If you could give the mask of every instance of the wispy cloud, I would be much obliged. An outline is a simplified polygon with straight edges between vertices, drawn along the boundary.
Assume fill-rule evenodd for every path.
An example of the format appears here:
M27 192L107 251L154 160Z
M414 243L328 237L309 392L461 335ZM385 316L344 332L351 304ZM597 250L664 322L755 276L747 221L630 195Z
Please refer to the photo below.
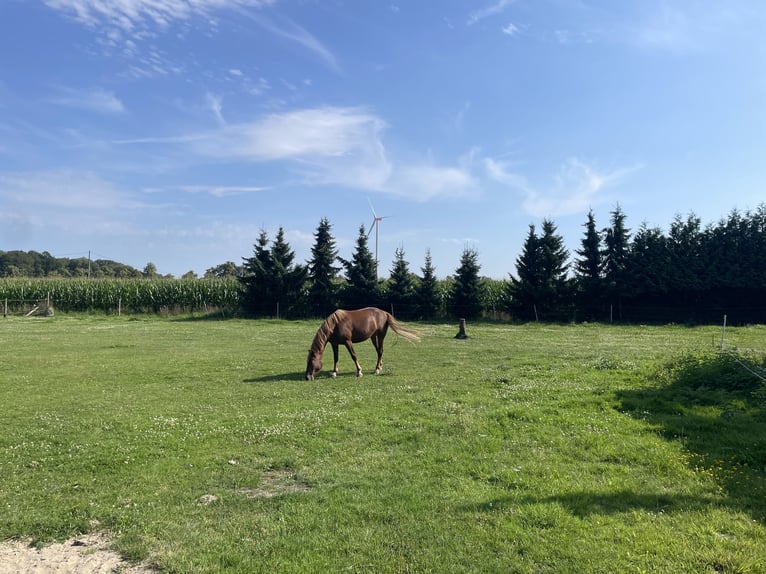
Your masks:
M495 181L515 189L523 195L522 207L526 213L535 217L546 217L572 215L585 212L590 207L603 201L602 193L611 186L615 185L642 166L635 166L603 172L576 158L568 159L554 175L552 185L538 187L531 184L525 176L518 173L508 163L485 157L484 163L489 177Z
M220 197L250 193L255 193L267 191L272 188L268 186L236 186L214 185L178 185L159 188L145 188L144 193L164 193L170 191L178 191L195 194L200 193L208 194L216 197Z
M502 32L507 35L509 36L513 36L517 35L520 31L519 27L510 21L509 23L502 28Z
M201 161L230 162L284 163L291 168L279 185L336 186L392 195L420 202L441 198L465 197L476 193L480 186L474 174L474 152L467 154L452 164L434 161L429 158L406 161L395 161L390 159L382 137L388 125L382 118L363 108L322 107L296 110L279 114L272 114L252 122L222 125L214 130L185 134L173 137L143 138L111 142L118 145L156 146L182 149L184 157L197 156ZM257 191L262 188L238 188L195 186L176 189L222 195L231 192Z
M133 198L93 172L67 169L37 172L10 172L0 173L0 195L6 202L19 206L53 208L66 211L93 211L119 209L130 209L146 207L144 203L137 201Z
M121 113L125 111L122 101L111 92L100 88L88 89L77 89L66 87L59 87L58 94L50 98L49 101L58 105L92 111L100 113Z
M467 20L467 25L473 25L487 18L501 13L510 5L516 1L514 0L496 0L495 2L471 13Z
M166 26L177 20L187 20L193 16L206 15L215 10L238 7L259 7L272 4L274 0L45 0L45 4L51 8L62 12L89 27L95 27L103 25L114 26L130 32L148 22L161 26Z
M281 37L298 44L316 56L335 72L340 74L342 71L335 55L317 38L307 30L292 20L282 17L278 23L262 13L245 10L239 12L260 26L276 36Z

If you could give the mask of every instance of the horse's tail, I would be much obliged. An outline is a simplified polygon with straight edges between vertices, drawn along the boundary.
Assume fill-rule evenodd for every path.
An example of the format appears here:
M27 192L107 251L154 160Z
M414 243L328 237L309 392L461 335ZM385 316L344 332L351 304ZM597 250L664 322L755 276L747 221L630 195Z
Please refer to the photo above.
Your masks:
M411 342L420 342L421 338L419 333L415 330L404 326L400 323L389 313L387 313L387 322L389 327L397 334Z

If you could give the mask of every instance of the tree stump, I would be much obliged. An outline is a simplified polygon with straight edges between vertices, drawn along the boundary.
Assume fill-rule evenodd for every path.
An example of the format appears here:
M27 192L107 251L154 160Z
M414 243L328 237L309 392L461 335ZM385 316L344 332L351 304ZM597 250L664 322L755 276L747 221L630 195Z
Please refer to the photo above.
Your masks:
M459 331L455 337L453 338L460 339L465 339L469 338L467 334L466 333L465 327L466 321L463 317L459 321Z

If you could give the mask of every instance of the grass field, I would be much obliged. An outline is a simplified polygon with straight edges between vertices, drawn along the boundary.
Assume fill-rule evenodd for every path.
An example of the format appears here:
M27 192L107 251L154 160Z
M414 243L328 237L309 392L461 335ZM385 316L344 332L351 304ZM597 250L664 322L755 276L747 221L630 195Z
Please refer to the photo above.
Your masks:
M388 333L383 374L355 379L350 358L342 349L339 378L326 378L331 351L325 355L325 369L315 383L303 380L306 354L319 322L176 319L61 315L50 318L0 319L0 539L32 537L40 545L93 529L107 532L117 550L130 560L147 560L164 572L525 572L766 572L766 415L747 389L727 389L690 357L713 355L722 333L714 327L468 324L469 340L454 340L458 324L418 324L424 341L413 345ZM727 328L726 346L766 350L766 326ZM370 342L356 346L365 372L371 373L375 358Z

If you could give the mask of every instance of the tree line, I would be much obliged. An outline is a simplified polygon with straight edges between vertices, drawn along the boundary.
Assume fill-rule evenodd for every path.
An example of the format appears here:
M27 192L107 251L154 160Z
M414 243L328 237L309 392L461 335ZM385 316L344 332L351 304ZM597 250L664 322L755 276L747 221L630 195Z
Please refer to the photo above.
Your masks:
M374 258L368 247L364 226L360 228L353 255L349 261L338 256L329 221L323 218L316 231L310 261L305 265L297 264L281 228L272 244L262 231L252 257L246 258L241 276L246 310L256 315L273 316L277 310L282 316L322 316L338 306L353 307L375 305L392 309L404 318L428 319L445 315L470 319L489 315L521 320L668 322L718 322L725 313L738 322L766 322L766 203L751 212L734 210L716 223L704 226L697 215L675 216L667 232L644 223L633 233L626 225L626 215L618 204L611 213L608 225L600 229L591 210L587 215L580 244L572 259L553 220L544 219L539 230L531 223L514 270L504 282L480 277L479 252L474 248L464 247L457 270L445 280L437 280L428 251L420 275L411 272L403 247L397 248L388 280L378 281Z
M516 262L516 275L510 277L505 294L508 310L521 319L572 320L618 320L636 322L717 322L726 314L738 322L766 322L766 204L761 204L756 210L743 212L734 210L717 222L703 227L700 218L693 214L675 217L667 232L644 223L632 234L626 223L626 215L618 205L610 214L609 226L599 230L592 211L588 213L580 246L572 263L553 222L544 219L539 235L531 224L521 253Z
M378 280L377 263L368 245L364 226L360 227L351 259L340 258L329 220L323 217L315 231L310 261L298 264L281 226L273 240L262 230L250 255L238 265L230 261L207 270L204 279L236 279L240 286L238 300L242 311L255 317L324 317L337 307L379 306L404 319L462 318L471 319L482 317L555 321L716 322L726 313L736 322L766 322L766 203L751 212L734 210L716 223L703 226L697 215L675 216L667 232L644 223L633 233L626 225L627 218L619 205L613 209L607 225L600 229L591 210L587 216L580 244L572 259L553 220L544 219L539 229L531 223L514 269L504 281L480 276L479 251L466 246L454 274L439 280L428 250L419 274L412 272L403 247L397 249L386 280ZM0 252L0 277L162 278L150 262L142 271L108 260L53 258L49 253ZM195 278L191 272L183 277L188 280Z

